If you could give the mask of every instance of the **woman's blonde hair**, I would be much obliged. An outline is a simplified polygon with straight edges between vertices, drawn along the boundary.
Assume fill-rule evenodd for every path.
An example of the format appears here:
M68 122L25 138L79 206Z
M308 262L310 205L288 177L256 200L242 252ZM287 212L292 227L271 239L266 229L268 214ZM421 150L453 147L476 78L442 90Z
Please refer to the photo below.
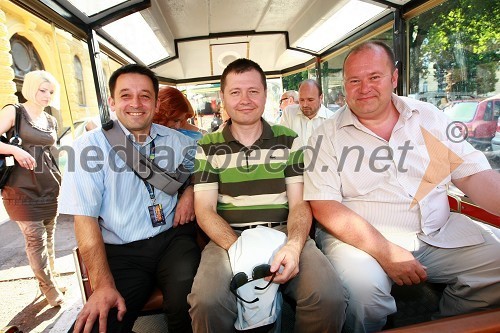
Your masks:
M53 75L46 71L42 70L36 70L25 74L24 80L22 88L22 93L25 99L29 101L35 101L36 99L35 97L41 84L45 82L48 82L53 85L54 89L54 94L51 95L50 106L57 99L59 98L59 93L60 87L58 82Z

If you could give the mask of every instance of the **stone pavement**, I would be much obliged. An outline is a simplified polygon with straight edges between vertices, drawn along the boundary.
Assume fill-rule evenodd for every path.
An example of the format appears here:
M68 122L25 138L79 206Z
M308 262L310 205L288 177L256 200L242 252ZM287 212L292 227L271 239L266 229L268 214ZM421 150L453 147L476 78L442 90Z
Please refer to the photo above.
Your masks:
M25 333L66 333L75 319L82 307L82 298L75 271L75 266L72 251L76 244L73 227L73 223L70 217L65 215L59 216L56 228L56 268L60 274L57 280L59 284L68 287L65 296L65 303L60 307L50 307L38 288L38 284L30 267L24 249L24 239L16 223L9 220L0 198L0 329L6 326L17 326ZM169 333L162 315L139 317L134 327L134 332L141 333Z
M52 333L66 332L73 321L82 305L81 295L75 273L75 268L72 254L72 250L76 245L73 229L73 224L68 216L59 216L56 231L56 268L60 274L57 280L59 284L68 287L63 306L54 308L50 307L38 288L38 284L28 263L24 248L24 239L16 223L9 219L0 200L0 328L12 325L18 326L23 332Z

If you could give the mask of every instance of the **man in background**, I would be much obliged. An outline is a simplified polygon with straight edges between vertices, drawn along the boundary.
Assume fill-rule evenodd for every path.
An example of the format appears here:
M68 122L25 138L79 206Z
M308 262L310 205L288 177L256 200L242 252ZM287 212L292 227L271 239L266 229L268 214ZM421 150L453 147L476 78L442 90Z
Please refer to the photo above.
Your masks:
M278 114L278 115L273 122L277 124L279 124L281 118L283 114L285 109L290 105L298 104L298 92L294 90L288 90L283 93L280 99Z
M301 142L301 146L305 146L309 138L315 129L321 125L324 121L332 116L334 112L329 110L322 104L323 96L322 88L316 80L309 79L302 82L299 87L299 103L288 107L284 111L280 121L280 124L291 129L297 133Z

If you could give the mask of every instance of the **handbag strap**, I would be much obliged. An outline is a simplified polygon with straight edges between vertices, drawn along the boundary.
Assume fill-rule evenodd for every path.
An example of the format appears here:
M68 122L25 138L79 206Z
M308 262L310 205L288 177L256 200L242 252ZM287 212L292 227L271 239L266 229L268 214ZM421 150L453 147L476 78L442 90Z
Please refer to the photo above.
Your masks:
M21 113L21 109L19 105L18 104L14 104L15 111L16 111L14 127L13 135L9 141L10 144L15 144L13 145L21 146L22 142L22 140L20 137L20 131Z

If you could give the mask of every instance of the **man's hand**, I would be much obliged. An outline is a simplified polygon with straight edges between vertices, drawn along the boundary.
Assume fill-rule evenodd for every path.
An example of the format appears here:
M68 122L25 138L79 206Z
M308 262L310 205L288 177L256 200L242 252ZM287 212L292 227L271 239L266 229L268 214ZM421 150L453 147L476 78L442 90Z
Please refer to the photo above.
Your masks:
M297 246L287 243L276 253L273 259L271 266L271 272L276 272L276 275L273 281L274 282L282 284L287 282L291 279L295 277L299 272L299 266L300 250L297 249ZM282 265L284 269L280 273L280 268ZM272 278L267 276L266 280L268 281Z
M90 297L78 316L74 328L74 333L82 332L87 333L91 332L93 326L96 320L99 319L99 332L105 333L107 328L107 322L108 314L110 309L116 307L118 310L117 319L121 321L126 312L126 306L123 298L115 288L107 287L95 290Z
M188 223L194 221L195 217L194 202L194 193L193 186L188 186L184 191L178 200L174 217L173 225L174 227Z
M408 285L419 284L427 279L426 267L421 264L410 252L399 246L392 243L390 245L384 252L388 254L381 258L377 259L382 267L391 279L398 285Z

